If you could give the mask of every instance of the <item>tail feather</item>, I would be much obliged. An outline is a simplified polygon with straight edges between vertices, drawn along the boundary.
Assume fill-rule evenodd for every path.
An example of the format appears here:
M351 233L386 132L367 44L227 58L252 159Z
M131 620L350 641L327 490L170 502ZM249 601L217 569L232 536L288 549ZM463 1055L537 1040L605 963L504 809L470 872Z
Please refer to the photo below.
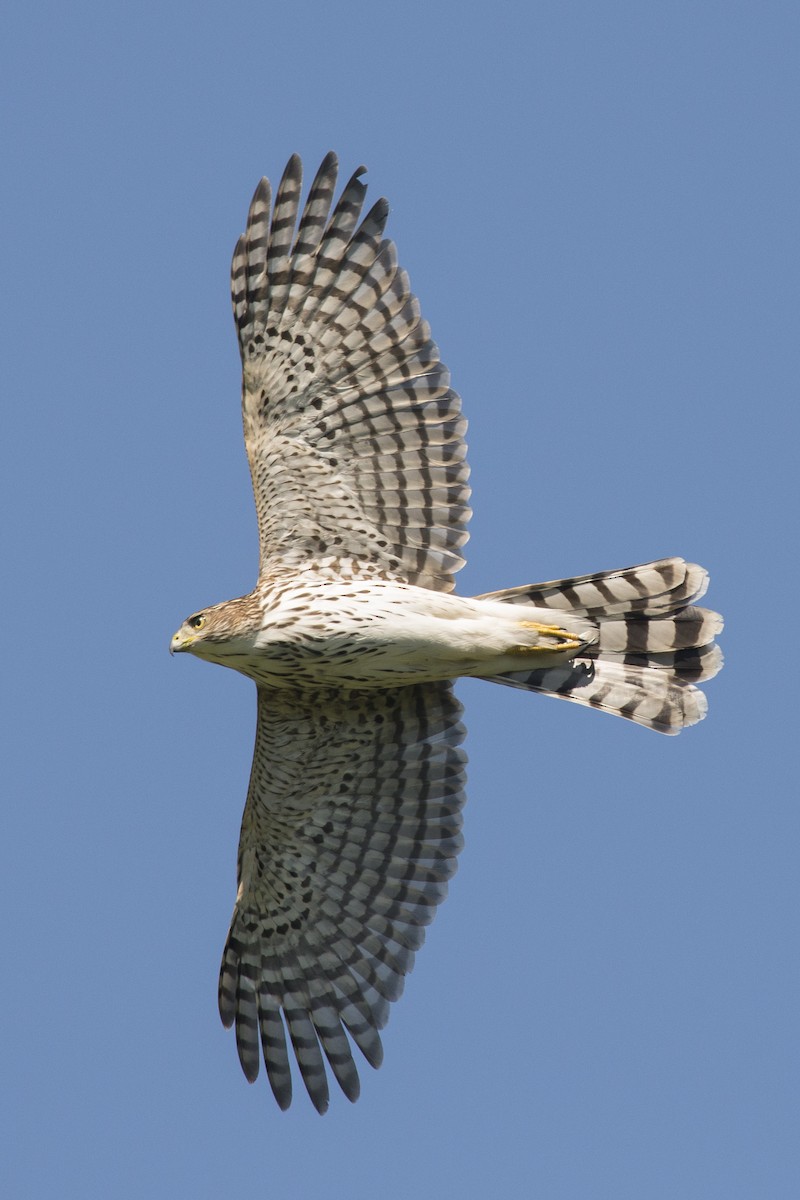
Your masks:
M644 616L655 615L694 603L704 595L710 578L704 568L673 557L633 567L506 589L476 597L572 612L579 615L601 614L606 617L634 612Z
M703 719L708 708L704 693L683 679L665 671L653 671L649 668L633 667L617 662L575 660L558 667L537 671L508 673L492 677L492 681L521 689L541 692L617 715L658 732L673 735Z
M633 667L645 668L653 670L667 670L673 673L676 678L696 683L713 678L721 670L723 663L723 656L720 648L714 643L700 647L693 647L681 650L646 654L605 652L602 656L602 662L617 662Z
M713 611L692 606L657 617L648 617L638 614L607 618L605 614L595 614L599 627L599 642L591 651L602 657L608 652L650 654L702 647L711 643L722 627L722 618Z
M724 623L717 613L694 606L709 584L706 570L677 557L626 569L504 590L481 597L586 616L597 624L598 640L572 659L552 668L505 673L490 677L494 682L555 696L606 711L662 733L673 734L705 717L708 701L695 684L714 676L722 666L722 654L713 641Z

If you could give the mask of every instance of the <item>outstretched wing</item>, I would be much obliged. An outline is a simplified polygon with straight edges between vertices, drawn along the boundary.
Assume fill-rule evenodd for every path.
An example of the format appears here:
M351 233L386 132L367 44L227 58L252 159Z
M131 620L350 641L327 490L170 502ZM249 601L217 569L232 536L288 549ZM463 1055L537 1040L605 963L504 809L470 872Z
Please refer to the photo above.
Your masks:
M358 224L366 190L358 168L331 213L338 161L331 152L319 168L298 224L302 171L297 155L289 161L272 206L270 182L263 178L251 203L246 232L237 244L232 264L232 296L243 364L243 420L258 517L260 544L260 579L311 566L332 572L393 578L444 591L451 590L469 515L463 420L458 396L449 386L449 378L391 242L382 238L389 205L381 198Z
M329 1104L325 1060L348 1098L355 1101L360 1086L347 1033L373 1067L381 1064L382 1050L379 1034L388 1017L389 1002L397 998L454 869L459 850L465 762L461 709L448 684L431 684L381 692L331 692L312 698L259 689L256 747L239 848L239 891L221 967L219 999L223 1023L235 1026L240 1062L249 1081L258 1076L261 1046L273 1093L283 1109L291 1103L292 1087L286 1036L288 1030L303 1080L316 1108L323 1113Z

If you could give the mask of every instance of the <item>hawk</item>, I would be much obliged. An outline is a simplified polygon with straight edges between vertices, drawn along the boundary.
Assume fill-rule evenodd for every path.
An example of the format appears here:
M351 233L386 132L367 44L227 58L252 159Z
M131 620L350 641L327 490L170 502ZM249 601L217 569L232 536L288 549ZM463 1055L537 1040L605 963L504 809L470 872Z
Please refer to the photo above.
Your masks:
M267 179L258 184L232 263L232 300L243 365L242 420L258 518L261 560L258 581L251 594L197 611L182 624L170 647L247 674L257 685L257 736L238 854L238 893L220 970L219 1009L225 1026L234 1025L239 1058L248 1081L256 1080L262 1054L273 1093L282 1109L292 1102L292 1077L287 1032L305 1088L319 1113L329 1104L328 1069L351 1102L360 1094L353 1044L374 1068L382 1059L381 1031L457 864L465 778L464 731L451 680L470 675L600 709L669 735L703 718L707 701L695 685L717 673L722 661L714 640L722 619L695 604L707 587L706 571L680 558L464 598L452 593L470 514L462 409L392 242L383 237L389 206L382 198L361 218L366 189L359 167L333 205L338 165L333 153L324 158L301 211L302 162L291 157L273 199Z

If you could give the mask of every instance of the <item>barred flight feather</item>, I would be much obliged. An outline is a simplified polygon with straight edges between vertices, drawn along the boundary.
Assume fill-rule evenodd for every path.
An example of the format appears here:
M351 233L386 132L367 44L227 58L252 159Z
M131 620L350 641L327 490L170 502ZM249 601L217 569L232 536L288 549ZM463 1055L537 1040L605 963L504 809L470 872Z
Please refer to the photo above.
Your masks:
M329 219L337 168L335 156L327 156L316 176L295 234L300 198L300 159L291 159L271 207L271 186L262 180L251 204L247 232L237 245L232 268L232 294L244 368L243 406L246 441L258 511L262 577L316 561L320 545L341 544L362 573L399 578L438 590L452 590L452 574L460 567L468 509L461 503L432 506L427 494L457 484L459 499L467 492L460 402L410 289L407 275L398 269L395 247L382 236L388 212L386 201L378 201L358 225L365 189L356 171ZM406 493L408 474L425 481L409 494L402 521L384 493ZM357 469L361 457L383 461L367 475ZM302 496L290 483L301 475L308 481ZM331 511L331 490L340 495L334 516ZM324 492L314 493L316 480L324 481ZM289 441L280 435L291 427Z
M307 700L260 691L252 782L243 820L240 865L240 890L220 973L220 1012L225 1025L235 1024L240 1061L248 1080L258 1073L259 1025L271 1055L278 1040L276 1013L283 1011L301 1075L314 1105L323 1112L329 1101L322 1053L335 1073L341 1071L352 1099L357 1092L344 1051L343 1026L372 1061L379 1057L376 1038L388 1015L387 1003L397 998L436 905L443 899L460 849L464 770L460 708L446 683L375 693L350 693L310 706ZM289 1103L291 1083L280 1053L280 1067L268 1077L279 1104ZM298 768L290 784L285 769L275 786L273 763L285 761L287 741ZM340 750L333 758L328 750L332 742Z

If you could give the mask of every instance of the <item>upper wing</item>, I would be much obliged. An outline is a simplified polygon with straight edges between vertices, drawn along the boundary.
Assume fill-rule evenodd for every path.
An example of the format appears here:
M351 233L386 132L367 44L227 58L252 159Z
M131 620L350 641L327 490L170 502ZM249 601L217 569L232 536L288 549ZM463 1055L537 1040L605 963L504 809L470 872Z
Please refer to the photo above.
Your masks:
M232 296L243 364L243 421L259 524L261 577L310 565L328 566L340 573L372 574L408 581L437 590L451 590L453 573L464 563L458 551L468 537L464 528L470 515L460 399L449 386L449 378L391 242L382 238L389 205L380 199L358 225L366 189L357 170L330 214L337 173L337 158L331 153L322 162L297 225L302 175L300 159L291 157L272 207L270 182L263 178L252 200L246 232L237 244L232 265Z
M291 1103L292 1088L284 1021L308 1092L320 1113L329 1105L323 1053L347 1097L356 1100L360 1084L345 1029L373 1067L381 1064L382 1048L378 1031L387 1021L389 1002L401 994L403 982L455 867L459 850L465 762L461 708L445 682L384 691L324 693L309 701L283 692L259 690L256 747L239 849L239 890L221 967L219 1001L224 1024L235 1023L239 1058L248 1080L258 1076L260 1041L273 1093L283 1109Z

